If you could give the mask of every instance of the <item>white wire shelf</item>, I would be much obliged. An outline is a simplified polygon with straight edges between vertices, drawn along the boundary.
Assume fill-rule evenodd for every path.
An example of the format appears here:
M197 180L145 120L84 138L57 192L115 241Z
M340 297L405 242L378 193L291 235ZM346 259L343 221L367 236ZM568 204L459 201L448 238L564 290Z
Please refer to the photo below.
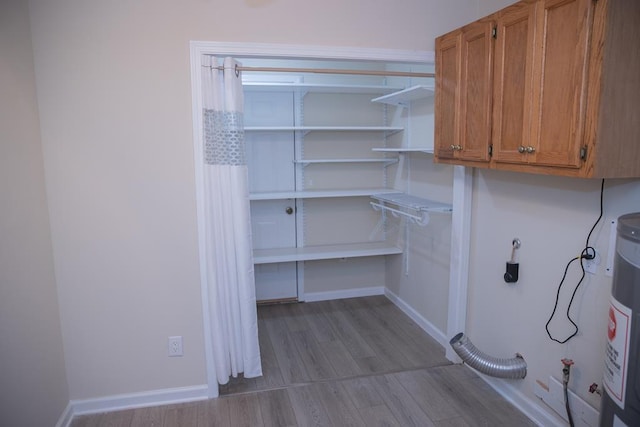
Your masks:
M332 245L313 246L294 248L263 249L253 250L254 264L262 264L286 262L299 261L307 261L329 259L375 256L398 254L402 253L401 249L395 246L385 242L368 242L364 243Z
M428 98L434 96L434 88L430 86L421 85L417 85L412 87L396 92L378 97L371 101L399 106L407 106L413 100Z
M419 225L427 225L429 221L429 213L437 212L440 213L448 213L452 212L452 205L410 195L404 193L394 192L396 193L375 194L370 197L377 202L371 202L371 206L375 209L383 212L389 212L395 217L401 216L406 218Z
M379 195L381 194L398 192L396 191L398 190L381 188L367 188L363 189L333 190L314 190L294 191L270 192L250 193L250 200L270 200L293 199L318 198L352 197L371 196L375 194Z

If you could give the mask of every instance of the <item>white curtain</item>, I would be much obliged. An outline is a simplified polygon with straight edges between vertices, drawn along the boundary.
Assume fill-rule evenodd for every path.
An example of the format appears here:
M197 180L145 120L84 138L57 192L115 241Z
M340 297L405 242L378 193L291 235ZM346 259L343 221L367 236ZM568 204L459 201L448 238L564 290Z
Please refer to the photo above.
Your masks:
M207 274L210 322L213 362L218 383L226 384L231 376L235 377L240 373L249 378L262 375L258 335L248 187L248 173L245 156L243 121L243 97L241 76L236 68L237 62L231 58L225 58L223 70L218 70L218 59L207 55L204 59L203 76L204 104L203 116L204 132L204 173L205 187Z

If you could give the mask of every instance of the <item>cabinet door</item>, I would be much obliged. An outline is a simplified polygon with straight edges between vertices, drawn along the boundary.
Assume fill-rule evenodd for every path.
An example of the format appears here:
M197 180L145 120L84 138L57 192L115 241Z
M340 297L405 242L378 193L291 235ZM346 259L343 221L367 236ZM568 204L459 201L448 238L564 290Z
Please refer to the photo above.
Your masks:
M492 33L494 26L493 21L480 21L464 28L461 41L460 121L459 125L460 139L460 146L458 150L458 158L465 160L489 162L489 148L491 136L491 113L493 44Z
M530 140L532 104L531 100L532 88L532 68L535 31L535 4L519 3L506 9L498 18L496 24L496 37L494 71L493 128L492 127L493 157L495 161L500 162L520 163L527 160L526 147L533 145Z
M460 93L461 31L440 37L436 39L436 82L434 119L435 131L435 144L435 158L454 159L455 148L459 143L459 97Z
M588 48L591 33L593 0L544 0L538 3L536 46L534 52L534 88L531 143L536 152L530 156L530 161L538 165L560 166L577 168L581 165L580 150L583 143L586 93Z

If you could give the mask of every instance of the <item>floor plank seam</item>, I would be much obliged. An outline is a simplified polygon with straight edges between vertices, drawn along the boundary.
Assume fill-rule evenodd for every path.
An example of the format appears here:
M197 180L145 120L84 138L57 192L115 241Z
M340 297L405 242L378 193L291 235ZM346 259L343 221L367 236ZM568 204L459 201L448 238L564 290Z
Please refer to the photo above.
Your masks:
M329 378L303 382L298 382L276 386L258 389L237 391L223 394L220 394L219 398L234 397L250 394L281 390L286 390L290 388L296 388L332 382L343 382L353 380L363 379L380 376L414 372L426 370L428 371L434 369L450 367L459 365L449 362L432 365L434 364L415 367L398 369L372 373L333 378Z

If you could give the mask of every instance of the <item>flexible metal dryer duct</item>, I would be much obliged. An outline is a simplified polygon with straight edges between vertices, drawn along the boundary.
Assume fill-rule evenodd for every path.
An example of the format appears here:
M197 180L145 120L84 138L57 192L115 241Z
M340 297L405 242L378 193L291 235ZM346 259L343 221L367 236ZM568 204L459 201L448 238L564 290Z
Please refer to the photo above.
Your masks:
M525 378L527 365L523 357L519 355L510 359L501 359L486 355L476 348L463 333L459 333L450 340L450 344L454 350L463 361L473 368L480 372L490 376L502 378L519 379Z

